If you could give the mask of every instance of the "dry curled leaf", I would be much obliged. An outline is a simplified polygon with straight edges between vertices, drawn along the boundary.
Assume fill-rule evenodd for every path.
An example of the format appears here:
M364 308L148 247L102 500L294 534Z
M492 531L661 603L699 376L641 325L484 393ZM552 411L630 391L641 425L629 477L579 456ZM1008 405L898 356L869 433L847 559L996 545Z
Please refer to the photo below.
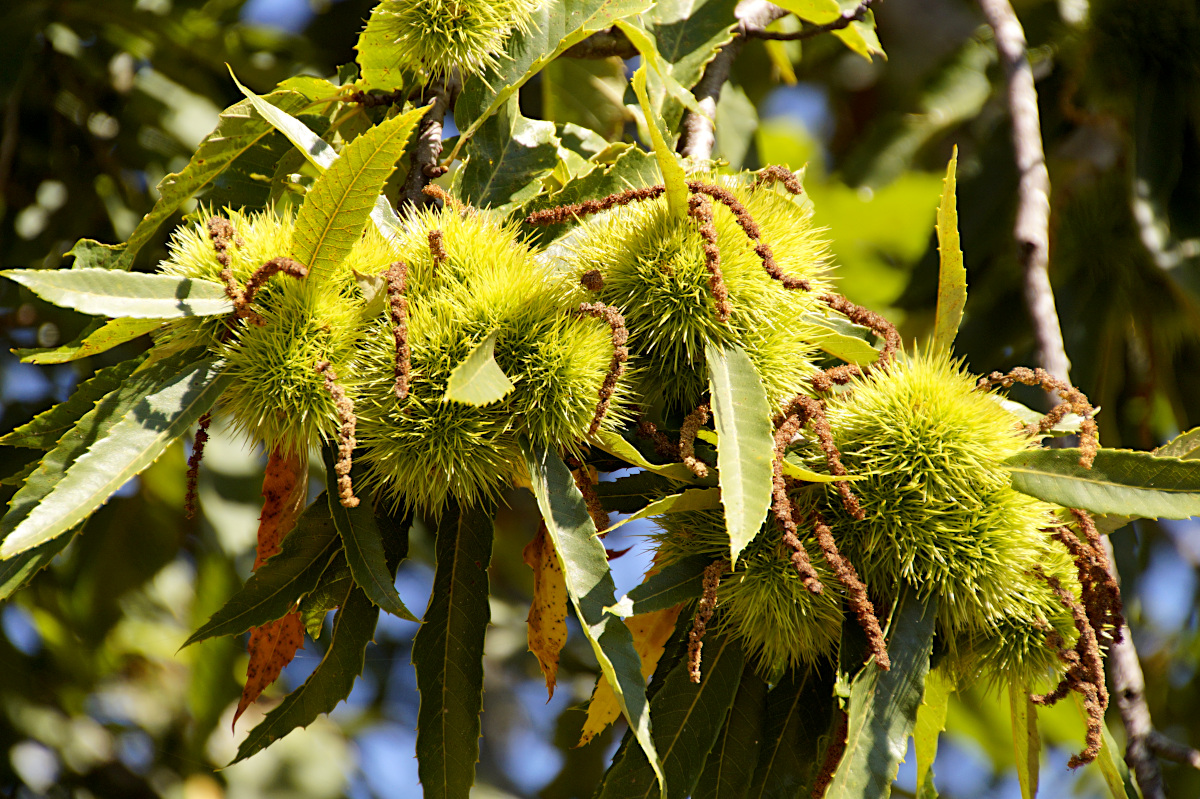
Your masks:
M547 537L544 522L535 536L523 550L523 561L534 571L534 585L533 596L527 620L528 649L537 657L550 697L554 694L560 653L567 640L566 620L568 596L565 579L552 542Z

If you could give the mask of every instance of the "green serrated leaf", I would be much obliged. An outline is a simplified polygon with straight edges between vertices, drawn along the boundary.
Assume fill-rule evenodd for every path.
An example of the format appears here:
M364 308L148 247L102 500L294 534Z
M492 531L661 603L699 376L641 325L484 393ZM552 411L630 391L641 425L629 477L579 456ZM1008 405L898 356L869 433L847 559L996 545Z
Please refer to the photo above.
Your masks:
M1107 724L1103 724L1100 752L1094 761L1102 776L1112 799L1129 799L1129 795L1126 791L1126 786L1130 781L1128 767L1119 755L1117 745L1108 729ZM1076 706L1086 725L1088 721L1088 712L1079 693L1071 692ZM1134 791L1134 796L1139 795Z
M322 448L326 471L326 489L327 505L334 524L343 544L346 559L354 579L371 601L387 612L414 623L420 620L406 608L394 585L394 568L388 567L383 538L370 503L366 501L351 509L340 503L336 469L337 455L333 445L327 444ZM354 482L359 485L365 484L361 478Z
M704 569L712 562L704 556L693 556L671 564L649 577L606 610L622 617L633 616L673 607L681 602L693 600L701 595Z
M845 754L834 775L826 794L826 799L883 799L890 796L892 783L904 758L924 692L925 679L928 672L937 612L937 597L918 600L914 592L908 591L900 601L890 626L888 653L891 660L891 670L881 671L873 659L853 680L847 709L848 727Z
M1171 441L1154 450L1155 455L1161 457L1173 457L1182 460L1200 459L1200 427L1181 433L1181 434Z
M687 205L689 191L685 171L673 149L667 143L666 132L662 128L661 119L656 115L647 92L646 66L641 66L634 75L631 83L645 116L656 160L663 176L669 210L679 219L685 219L688 212Z
M945 730L949 696L952 690L952 682L944 669L933 669L925 679L924 696L917 712L913 735L915 743L917 799L937 799L938 793L934 784L933 764L937 753L939 734Z
M782 0L777 5L803 19L818 24L826 24L836 19L841 13L837 0Z
M315 640L319 639L328 612L337 608L355 582L345 558L344 550L338 550L321 573L315 586L301 600L298 608L307 633Z
M631 799L635 797L660 797L684 799L690 795L700 776L701 769L721 730L735 697L745 657L733 636L712 636L704 642L701 683L695 684L690 681L688 659L680 657L651 701L651 713L656 720L654 731L655 748L660 751L669 789L660 793L655 771L650 765L642 749L626 746L616 757L605 779L599 799Z
M696 482L696 476L687 466L681 463L663 464L653 464L648 460L631 444L618 434L614 432L601 430L593 439L593 443L604 451L629 463L653 473L676 481L692 483Z
M36 506L10 528L14 507L0 522L0 529L9 530L0 547L0 559L10 558L63 534L82 521L128 480L153 463L172 441L192 427L200 416L210 408L231 380L220 371L224 366L213 359L206 359L168 377L110 428L105 436L94 438L86 451L74 460ZM76 429L104 406L102 402L79 422Z
M394 169L417 122L429 110L422 107L382 122L351 142L317 180L309 191L297 216L291 256L309 267L311 280L328 276L343 260L361 234L376 205L379 193Z
M86 314L159 320L173 318L226 314L232 310L232 304L226 295L224 286L211 281L158 274L134 273L104 269L39 270L11 269L0 272L4 276L28 288L43 299L61 307L70 308Z
M646 83L654 85L654 89L646 91L648 99L643 105L643 111L649 120L652 114L654 119L663 121L663 107L665 100L669 97L693 112L702 116L709 117L700 106L692 93L674 77L671 67L659 52L655 38L642 27L627 20L618 20L615 25L624 32L640 53L643 65L649 69Z
M698 510L707 510L721 507L721 490L715 487L693 489L659 499L607 528L603 533L608 533L632 521L673 513Z
M541 188L541 180L553 170L557 162L559 143L553 122L529 119L521 115L515 94L500 110L481 125L466 147L466 161L461 171L460 196L462 200L478 207L489 207L505 214L537 195Z
M9 502L9 509L0 522L0 538L6 536L38 506L63 478L66 471L88 448L93 441L106 437L113 427L159 386L195 360L201 351L193 350L166 357L149 367L135 372L115 390L106 395L72 427L46 455ZM0 563L0 599L6 598L55 556L84 525L78 525L70 534L61 536Z
M309 726L320 714L330 712L350 694L356 679L364 667L366 646L372 641L379 611L360 589L352 587L341 603L341 609L336 615L329 647L321 661L303 685L286 696L248 735L239 747L234 763L244 760L295 729Z
M778 679L766 697L766 712L760 735L762 740L747 799L790 799L806 795L820 760L821 738L829 729L834 709L832 676L827 673L805 669L789 669Z
M819 313L806 313L801 317L801 321L815 326L817 330L811 340L813 344L823 351L845 362L860 365L869 365L878 359L879 349L870 342L874 339L874 333L867 328L857 325L838 315L827 316Z
M240 83L230 67L231 78L250 104L272 127L285 135L305 156L312 164L322 170L329 168L338 158L336 150L285 109L269 102L256 94Z
M82 416L92 409L101 398L118 388L141 363L143 358L135 358L116 365L98 370L93 377L79 385L74 393L65 401L42 413L0 438L0 445L49 450L57 445L61 437L77 423Z
M485 119L515 95L522 85L563 52L593 33L611 27L617 20L647 11L653 4L652 0L547 0L533 12L528 30L513 32L506 48L507 57L502 57L497 65L480 76L467 80L455 107L455 116L462 131L459 147L477 131ZM447 159L447 163L458 155L456 147Z
M737 692L724 724L707 758L699 780L692 795L694 799L743 799L750 785L763 741L763 726L769 685L759 674L755 664L747 663L743 668Z
M736 345L723 348L711 342L705 348L710 384L710 399L716 431L719 438L718 467L727 528L731 546L731 563L735 568L739 554L758 533L771 502L773 437L770 408L761 379L748 355Z
M494 350L499 330L493 330L452 370L442 402L454 401L476 406L486 405L500 400L514 389L514 385L495 360Z
M936 227L940 262L938 291L932 346L937 351L951 351L961 320L967 296L966 272L959 238L956 198L957 145L955 145L951 159L948 165L942 194L938 210Z
M657 777L660 790L668 790L652 737L650 711L646 698L640 658L634 647L631 633L621 619L605 609L615 602L615 587L604 550L584 501L567 467L557 455L540 443L521 441L533 491L565 577L569 595L584 632L630 726Z
M265 561L233 596L184 642L181 649L212 637L237 635L280 618L293 610L300 599L315 588L321 576L341 549L338 534L323 497L318 497L299 518L294 529L283 538L279 552Z
M152 209L139 223L125 245L121 245L115 261L96 251L99 246L116 253L116 249L85 240L80 241L70 253L77 256L76 268L83 266L129 269L136 255L163 222L196 192L216 178L242 155L253 150L274 131L272 126L256 109L249 98L221 111L217 128L204 139L184 169L177 173L168 174L157 186L158 199ZM254 97L271 113L273 109L286 114L298 113L313 102L304 92L310 84L288 80L279 89L262 98ZM86 255L87 264L81 263Z
M1200 515L1200 464L1169 457L1159 457L1151 453L1126 450L1100 449L1090 470L1078 464L1080 452L1077 448L1029 450L1011 457L1004 462L1011 473L1013 487L1022 492L1065 507L1081 508L1095 513L1176 519Z
M81 239L64 255L73 257L72 269L91 268L116 269L128 269L133 257L132 255L126 255L128 244L124 243L114 245L104 244L91 239ZM136 228L133 236L137 235Z
M453 504L443 513L435 539L436 571L430 600L421 627L414 640L412 654L420 697L416 747L419 775L426 799L468 799L475 774L475 765L479 755L480 713L482 707L484 635L490 619L488 567L491 558L493 534L493 505L461 508Z
M1008 688L1012 725L1012 733L1015 767L1023 799L1035 799L1038 790L1041 746L1038 732L1036 707L1030 699L1028 680L1014 680Z
M135 339L156 329L162 324L162 320L154 319L120 318L107 321L97 320L87 326L75 340L53 349L17 349L13 351L22 362L42 365L63 363L81 359L105 352L119 345Z

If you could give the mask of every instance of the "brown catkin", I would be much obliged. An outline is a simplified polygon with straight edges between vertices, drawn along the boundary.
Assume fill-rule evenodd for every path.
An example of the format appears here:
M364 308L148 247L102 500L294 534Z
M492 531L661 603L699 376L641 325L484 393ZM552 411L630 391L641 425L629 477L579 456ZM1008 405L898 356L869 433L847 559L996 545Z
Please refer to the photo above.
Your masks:
M1084 468L1091 468L1099 448L1098 439L1098 428L1093 416L1095 412L1087 397L1079 389L1039 368L1017 367L1008 373L994 372L978 380L977 389L985 390L996 384L1008 388L1017 383L1040 387L1049 392L1055 390L1063 401L1042 418L1039 423L1029 425L1026 429L1027 435L1032 436L1046 434L1071 410L1081 417L1079 444L1080 453L1079 464Z
M635 188L612 194L598 200L589 200L581 203L558 206L528 214L525 223L536 226L560 224L634 202L657 198L665 192L665 186L659 185L642 188Z
M721 575L728 564L723 560L709 564L704 570L702 594L697 607L689 634L688 661L690 681L695 684L701 683L701 660L704 634L714 612L717 601L716 594Z
M404 400L408 394L411 376L411 355L408 340L408 301L405 294L407 275L407 265L402 261L396 261L390 265L386 273L388 301L394 341L395 360L394 371L394 392L397 399Z
M901 337L894 325L881 315L850 302L846 297L829 292L821 297L822 302L845 316L852 322L867 327L884 340L884 345L875 363L870 366L867 370L880 369L886 371L901 345Z
M343 506L351 508L358 506L359 500L354 494L350 473L352 465L353 451L357 443L355 438L356 422L352 400L337 382L337 376L329 361L321 361L316 366L316 371L324 377L325 388L333 400L340 420L338 455L335 467L340 501Z
M832 532L819 512L814 510L813 517L815 534L825 559L847 591L847 599L860 625L867 637L869 650L874 654L878 667L883 670L890 670L890 659L886 650L886 642L879 621L865 587L853 566L840 553L833 538Z
M617 385L624 371L628 355L628 334L623 316L615 307L597 303L582 303L579 307L577 313L604 319L611 328L611 337L614 351L607 374L598 392L599 400L594 417L586 434L590 437L597 433L609 408Z
M783 459L788 445L804 424L798 415L792 414L777 422L777 427L774 437L772 511L782 532L782 543L790 549L789 560L805 586L811 593L820 594L824 588L803 544L798 535L793 503L788 495L788 488L782 469Z
M679 447L660 431L654 423L643 418L639 419L635 429L640 438L649 440L654 444L656 453L661 457L674 461L680 460Z
M785 167L778 165L772 165L764 168L758 173L752 186L752 191L765 185L776 182L782 184L788 192L794 195L799 195L803 193L803 189L797 176Z
M448 255L444 246L444 234L442 230L438 229L431 229L428 234L427 239L435 270L448 260Z
M597 531L603 533L608 529L608 514L605 510L600 500L591 477L590 471L586 465L581 464L578 468L573 469L572 474L576 485L583 497L589 514Z
M599 292L603 288L604 282L602 273L597 269L591 269L583 273L580 278L580 285L587 290L593 292Z
M816 436L831 474L838 477L847 477L848 473L841 462L840 454L833 439L832 430L826 418L823 404L819 401L801 394L794 398L776 420L777 427L786 417L794 414L800 419L801 428L805 423L811 428ZM849 480L839 480L834 484L842 499L844 507L858 521L865 519L865 514L851 488Z
M255 296L271 277L277 274L282 273L297 279L307 278L308 270L303 264L288 257L276 257L266 262L253 273L246 284L242 302L244 307L252 303Z
M787 275L775 261L770 246L761 239L761 230L746 208L729 189L719 186L698 181L688 181L688 187L692 192L704 194L725 205L730 211L749 239L755 244L754 250L762 261L764 269L772 278L779 281L788 289L811 290L811 284L806 280Z
M192 452L187 461L186 484L184 508L186 518L190 519L195 518L198 512L198 477L206 443L209 438L208 430L212 420L212 414L209 412L202 415L198 421L198 427L194 439Z
M707 423L710 415L710 404L704 403L688 414L681 426L678 452L683 462L697 477L703 478L708 476L708 466L695 456L694 444L697 433L702 426Z
M718 322L725 322L729 320L732 310L728 297L728 291L723 278L720 263L720 252L717 239L717 232L714 224L712 202L707 196L693 193L688 199L689 215L697 222L705 256L706 268L709 273L709 288L715 303Z

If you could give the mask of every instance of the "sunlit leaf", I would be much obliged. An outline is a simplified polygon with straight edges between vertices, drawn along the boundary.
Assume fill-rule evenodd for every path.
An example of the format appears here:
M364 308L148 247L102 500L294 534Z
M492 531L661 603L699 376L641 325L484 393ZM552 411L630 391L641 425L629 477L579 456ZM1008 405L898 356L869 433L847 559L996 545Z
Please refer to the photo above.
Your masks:
M308 160L320 169L326 169L334 163L338 156L333 147L323 140L285 109L274 105L242 85L230 67L230 75L237 87L246 97L249 103L272 127L285 135L305 156Z
M682 219L686 217L687 211L688 191L686 175L677 155L667 142L666 133L662 128L661 120L656 115L647 93L646 82L646 67L642 66L635 73L631 82L633 88L644 113L655 156L665 183L668 206L676 217Z
M13 351L23 363L44 364L64 363L88 357L105 352L119 345L137 338L158 328L162 324L161 320L155 319L120 318L107 321L99 320L88 326L73 342L51 349L18 349Z
M1200 515L1200 463L1129 450L1100 449L1090 470L1079 465L1079 449L1032 449L1011 457L1004 462L1010 471L1014 488L1043 500L1067 507L1081 508L1095 513L1178 519Z
M666 789L665 780L651 734L651 723L640 659L628 629L619 617L606 610L615 600L615 584L608 567L607 557L583 498L566 466L559 457L540 443L523 442L522 446L533 490L555 550L561 560L572 604L604 675L614 690L620 707L657 777L661 788Z
M935 787L933 766L938 749L938 740L941 732L945 730L949 696L952 689L951 680L944 669L934 669L926 676L923 701L918 709L913 732L916 760L917 799L937 799L938 793Z
M1106 723L1102 727L1102 736L1100 752L1094 761L1103 778L1112 799L1129 799L1130 794L1126 790L1126 786L1130 781L1128 767L1120 756L1118 747L1107 727ZM1077 708L1086 724L1089 717L1081 695L1073 692L1072 696ZM1135 790L1133 796L1138 796Z
M416 747L419 775L426 799L467 799L475 776L475 764L479 757L480 713L482 705L484 636L490 619L488 566L491 559L493 532L493 506L459 507L453 505L443 512L436 535L436 569L431 596L422 624L414 639L412 656L421 700L418 714Z
M209 358L165 379L108 430L67 466L61 477L22 518L15 504L0 526L9 531L0 547L0 558L9 558L64 533L82 521L128 480L153 463L172 441L192 427L200 416L210 408L228 384L229 378L220 373L222 366ZM78 429L108 410L101 403L79 422Z
M309 191L296 218L291 256L310 269L309 280L327 277L340 264L360 236L376 204L376 199L394 169L417 122L428 110L417 108L376 125L347 145L338 159L328 166Z
M476 406L486 405L500 400L514 389L514 385L495 360L494 350L499 331L493 330L452 370L442 402L454 401Z
M67 400L58 404L0 438L0 445L48 450L54 448L65 433L77 424L80 418L94 407L96 402L119 387L139 365L143 359L135 358L116 365L98 370L93 377L81 383Z
M1008 689L1012 723L1012 733L1016 771L1023 799L1034 799L1038 791L1041 746L1037 723L1037 708L1030 699L1030 693L1027 681L1013 680Z
M629 522L656 516L687 511L715 509L721 506L721 489L713 487L692 489L662 498L653 502L627 517L613 524L603 532L610 532Z
M655 464L646 459L635 447L618 434L614 432L601 430L596 436L595 442L598 447L606 452L627 462L658 475L682 482L695 482L696 478L693 472L683 463Z
M102 269L42 270L0 270L0 274L25 286L47 302L87 314L157 320L229 313L233 308L222 284L204 280L159 274L136 273ZM137 335L148 331L143 328Z
M711 407L719 440L718 465L726 525L730 538L731 562L735 567L740 553L758 533L771 501L773 437L770 408L762 382L752 362L743 350L735 346L724 348L708 343L705 351L710 380Z
M957 146L955 146L946 174L943 191L937 214L937 231L940 260L938 292L932 347L936 350L950 352L961 321L967 295L966 272L959 240L956 191Z

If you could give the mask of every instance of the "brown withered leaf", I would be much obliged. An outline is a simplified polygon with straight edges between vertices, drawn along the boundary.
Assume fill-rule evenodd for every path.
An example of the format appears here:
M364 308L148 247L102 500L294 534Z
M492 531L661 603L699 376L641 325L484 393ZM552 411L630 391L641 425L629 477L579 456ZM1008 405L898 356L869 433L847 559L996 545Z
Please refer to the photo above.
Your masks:
M674 607L626 618L625 622L633 637L635 648L641 659L641 670L644 678L648 678L654 671L673 632L683 606L682 602ZM601 732L620 715L618 699L603 673L598 680L587 710L587 715L577 747L584 745Z
M303 511L307 500L307 458L303 455L294 455L275 450L269 456L264 477L262 493L264 500L258 531L255 570L270 557L278 552L283 539L293 528ZM297 609L269 624L251 629L248 647L250 657L247 669L247 680L233 720L234 725L245 710L274 681L303 645L304 625Z
M548 698L552 698L555 689L560 653L567 640L566 620L568 595L562 568L543 522L537 533L523 550L523 561L534 571L534 585L533 596L527 620L527 636L529 649L537 658L547 686Z

